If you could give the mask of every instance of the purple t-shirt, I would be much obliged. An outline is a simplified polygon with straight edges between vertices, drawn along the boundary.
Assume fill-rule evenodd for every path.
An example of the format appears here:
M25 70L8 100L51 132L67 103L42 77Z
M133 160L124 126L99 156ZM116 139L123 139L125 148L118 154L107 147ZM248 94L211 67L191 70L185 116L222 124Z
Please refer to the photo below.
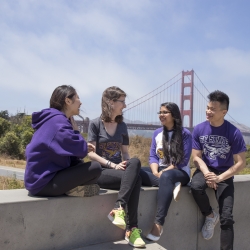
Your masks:
M160 128L155 130L152 139L151 147L150 149L149 164L156 163L160 166L166 166L166 164L164 164L164 157L162 140L163 134L163 127ZM189 130L183 127L182 132L183 144L184 156L183 160L181 163L177 164L177 168L184 170L190 177L190 168L189 163L192 147L192 138L191 134ZM168 132L169 137L169 141L171 139L173 132L173 130Z
M210 122L206 121L195 126L193 133L193 137L192 148L198 150L202 150L202 158L206 165L220 171L225 171L234 165L233 155L246 151L246 146L242 135L239 129L226 120L224 122L221 126L217 127L210 126Z

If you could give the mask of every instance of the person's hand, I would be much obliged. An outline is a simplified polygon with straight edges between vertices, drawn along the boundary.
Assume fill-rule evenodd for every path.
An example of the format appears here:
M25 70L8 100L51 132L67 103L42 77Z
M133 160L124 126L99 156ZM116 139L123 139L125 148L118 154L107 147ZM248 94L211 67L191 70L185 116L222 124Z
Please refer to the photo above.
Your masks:
M71 124L73 128L73 129L78 131L79 130L77 125L72 115L70 118L70 120Z
M161 178L160 177L162 173L162 171L153 173L157 178Z
M95 152L95 146L93 144L89 143L87 143L88 150L88 154L90 152Z
M125 170L126 169L126 165L127 161L124 161L120 163L115 166L115 169L118 170Z
M207 184L209 188L214 188L212 189L217 190L217 184L213 181L206 181Z
M207 182L208 181L217 183L221 181L220 180L219 176L218 176L214 173L212 172L210 172L204 175L204 176Z

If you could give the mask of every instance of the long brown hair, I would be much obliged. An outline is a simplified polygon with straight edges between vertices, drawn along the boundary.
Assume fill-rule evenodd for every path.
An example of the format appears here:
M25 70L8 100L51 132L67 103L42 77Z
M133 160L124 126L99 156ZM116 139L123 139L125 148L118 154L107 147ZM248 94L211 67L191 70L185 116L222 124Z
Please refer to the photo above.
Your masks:
M102 110L101 119L106 122L110 122L112 121L111 119L112 111L113 111L110 101L114 101L114 102L120 98L122 96L126 97L126 93L118 87L114 86L108 88L103 92L102 99L102 105L101 103ZM123 115L119 115L115 117L115 122L120 123L123 121Z

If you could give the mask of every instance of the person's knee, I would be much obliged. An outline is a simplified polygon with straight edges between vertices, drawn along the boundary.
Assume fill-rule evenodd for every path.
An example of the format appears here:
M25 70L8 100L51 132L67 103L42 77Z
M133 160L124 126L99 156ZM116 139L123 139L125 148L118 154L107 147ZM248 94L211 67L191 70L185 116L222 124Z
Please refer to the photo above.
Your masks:
M141 163L139 159L137 158L131 158L129 161L131 162L129 163L139 168L141 168Z
M162 172L161 176L160 177L159 183L169 183L167 182L172 183L174 184L174 181L172 179L171 170L167 171Z
M192 179L190 187L193 194L194 193L203 193L205 189L205 188L203 184L204 183L199 182L198 180L194 180Z
M102 172L102 168L100 163L96 161L92 161L91 164L92 171L93 171L98 175L100 176Z

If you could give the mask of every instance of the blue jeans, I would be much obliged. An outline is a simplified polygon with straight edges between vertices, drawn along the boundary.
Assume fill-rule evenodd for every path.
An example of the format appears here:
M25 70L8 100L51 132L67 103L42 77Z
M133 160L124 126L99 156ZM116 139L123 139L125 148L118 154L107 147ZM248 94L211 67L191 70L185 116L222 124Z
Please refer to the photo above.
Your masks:
M155 219L155 223L160 225L163 226L165 221L165 217L167 216L168 210L172 200L173 196L173 191L175 187L175 183L177 182L181 182L181 185L186 185L190 181L190 177L189 176L185 171L177 169L173 169L166 171L165 171L161 174L160 178L158 178L152 174L150 167L143 167L141 170L140 175L142 179L142 185L149 186L159 186L159 188L157 196L157 211ZM159 167L158 171L160 172L163 169Z

